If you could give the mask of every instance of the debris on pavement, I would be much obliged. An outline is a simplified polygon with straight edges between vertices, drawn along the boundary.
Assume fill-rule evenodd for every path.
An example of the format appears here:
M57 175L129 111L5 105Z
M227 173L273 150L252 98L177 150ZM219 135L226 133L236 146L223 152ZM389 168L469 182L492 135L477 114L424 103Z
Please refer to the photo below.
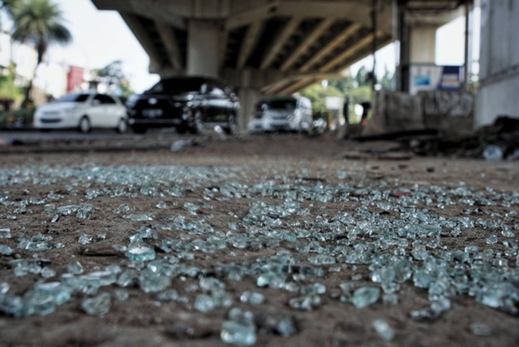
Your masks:
M153 305L155 314L159 316L162 308L212 323L224 343L247 346L273 339L286 339L287 343L309 328L305 320L338 311L346 315L359 316L380 340L400 342L406 325L423 324L441 320L461 302L497 312L504 322L516 322L519 311L519 245L519 192L474 188L461 183L440 186L422 183L409 183L383 176L353 181L325 179L305 168L263 169L228 166L106 166L84 165L61 167L34 164L29 168L0 169L1 196L0 257L8 265L0 267L0 312L20 324L31 317L79 308L87 315L109 317L134 305ZM168 336L198 337L197 329L187 319L182 325L168 326ZM394 325L379 317L382 307L393 307L388 314L405 308L406 323ZM467 332L479 336L491 335L491 321L471 325ZM51 224L54 215L60 215L59 221ZM53 230L42 234L42 225ZM292 315L303 318L301 325ZM326 329L317 319L316 326ZM481 207L481 213L470 212Z

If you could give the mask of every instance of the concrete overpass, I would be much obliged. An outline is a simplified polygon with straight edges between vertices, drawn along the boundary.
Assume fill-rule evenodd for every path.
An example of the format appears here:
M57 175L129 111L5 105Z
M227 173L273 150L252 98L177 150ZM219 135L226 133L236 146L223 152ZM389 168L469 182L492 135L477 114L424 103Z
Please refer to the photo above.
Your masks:
M462 5L466 0L111 0L92 0L98 9L118 11L150 57L150 72L157 73L162 77L174 75L207 75L222 78L237 87L242 106L242 126L246 122L256 100L262 95L280 95L291 94L323 79L338 77L341 72L354 63L396 39L402 41L400 57L401 67L410 62L432 63L435 56L435 29L463 13Z

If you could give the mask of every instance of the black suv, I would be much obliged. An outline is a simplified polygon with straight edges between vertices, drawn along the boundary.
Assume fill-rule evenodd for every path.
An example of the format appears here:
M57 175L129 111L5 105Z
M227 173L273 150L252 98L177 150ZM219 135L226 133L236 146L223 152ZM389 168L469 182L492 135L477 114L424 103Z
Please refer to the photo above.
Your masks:
M129 115L128 123L136 133L145 133L149 127L175 127L179 133L191 132L196 133L203 133L206 126L220 126L227 134L233 134L237 128L237 113L239 106L238 98L231 88L220 81L205 77L185 76L163 79L150 89L139 95L134 95L129 98L126 104Z

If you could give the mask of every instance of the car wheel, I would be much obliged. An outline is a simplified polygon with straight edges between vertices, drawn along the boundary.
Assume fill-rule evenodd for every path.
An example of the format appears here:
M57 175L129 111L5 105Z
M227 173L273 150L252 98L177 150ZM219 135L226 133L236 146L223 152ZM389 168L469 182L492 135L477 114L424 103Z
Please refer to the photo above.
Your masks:
M231 114L230 116L229 114L227 121L227 125L224 129L225 133L231 135L235 134L237 129L237 121L236 116L235 114Z
M191 132L197 134L202 134L206 131L205 130L203 122L203 116L202 111L198 110L197 110L194 115L192 127L191 128Z
M128 128L128 127L127 123L125 119L121 118L117 124L116 128L116 132L120 134L126 133Z
M133 132L138 134L142 134L146 133L147 129L146 127L140 126L133 126L132 128Z
M91 124L89 119L87 116L83 116L80 121L78 127L78 131L81 133L85 134L90 132L91 130Z

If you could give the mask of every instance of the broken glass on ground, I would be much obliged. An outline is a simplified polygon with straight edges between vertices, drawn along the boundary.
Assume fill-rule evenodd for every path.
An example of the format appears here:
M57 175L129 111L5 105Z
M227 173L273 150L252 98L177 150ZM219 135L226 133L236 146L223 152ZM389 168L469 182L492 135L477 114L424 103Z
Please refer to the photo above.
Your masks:
M405 185L399 181L365 179L361 182L343 181L350 176L345 171L336 174L342 181L337 184L297 177L310 177L308 170L290 171L251 170L243 168L167 167L134 167L68 167L61 172L42 167L25 174L18 173L16 183L6 179L10 171L0 170L0 182L4 188L32 183L41 187L58 182L66 183L68 195L49 191L45 198L27 197L25 202L15 201L7 195L1 197L7 215L16 215L16 222L10 220L0 230L0 254L8 261L9 269L17 278L33 274L39 281L23 293L14 291L7 281L0 283L0 312L17 317L51 314L65 302L76 301L88 315L109 315L112 302L125 301L137 290L163 305L173 302L200 315L223 316L223 311L237 303L257 311L273 302L267 294L277 291L289 292L288 310L312 311L330 303L368 310L379 305L397 305L404 299L403 289L412 286L421 289L429 304L412 308L409 317L427 322L438 319L451 308L451 300L456 297L474 298L477 303L515 316L518 312L518 216L509 207L519 205L519 193L470 188L463 184L449 186ZM32 255L57 252L72 245L63 243L59 233L19 229L31 200L32 216L42 213L46 225L53 216L61 217L52 224L53 231L74 217L87 226L97 216L92 214L99 198L114 202L107 210L128 229L125 235L110 245L126 255L112 258L116 267L85 274L80 262L67 260L66 269L37 261ZM297 332L292 319L261 319L253 312L233 309L220 329L222 342L240 345L253 345L261 333L289 336ZM95 229L87 234L79 231L73 235L81 244L109 242L116 235ZM371 326L382 340L398 339L386 320L376 319ZM468 327L474 335L487 336L492 333L485 322L475 322ZM462 205L464 213L451 217L440 211ZM247 205L247 211L235 211L229 208L236 200ZM248 283L247 291L233 292L236 280ZM465 236L471 233L480 234L483 242L472 244ZM331 287L328 280L343 275L342 281ZM485 211L487 207L508 209L506 213ZM147 204L125 203L135 198L146 199ZM22 259L12 259L14 249L21 254ZM216 214L225 221L213 222ZM191 283L181 288L176 286L187 281ZM73 201L73 190L79 197ZM188 200L177 200L188 195Z

